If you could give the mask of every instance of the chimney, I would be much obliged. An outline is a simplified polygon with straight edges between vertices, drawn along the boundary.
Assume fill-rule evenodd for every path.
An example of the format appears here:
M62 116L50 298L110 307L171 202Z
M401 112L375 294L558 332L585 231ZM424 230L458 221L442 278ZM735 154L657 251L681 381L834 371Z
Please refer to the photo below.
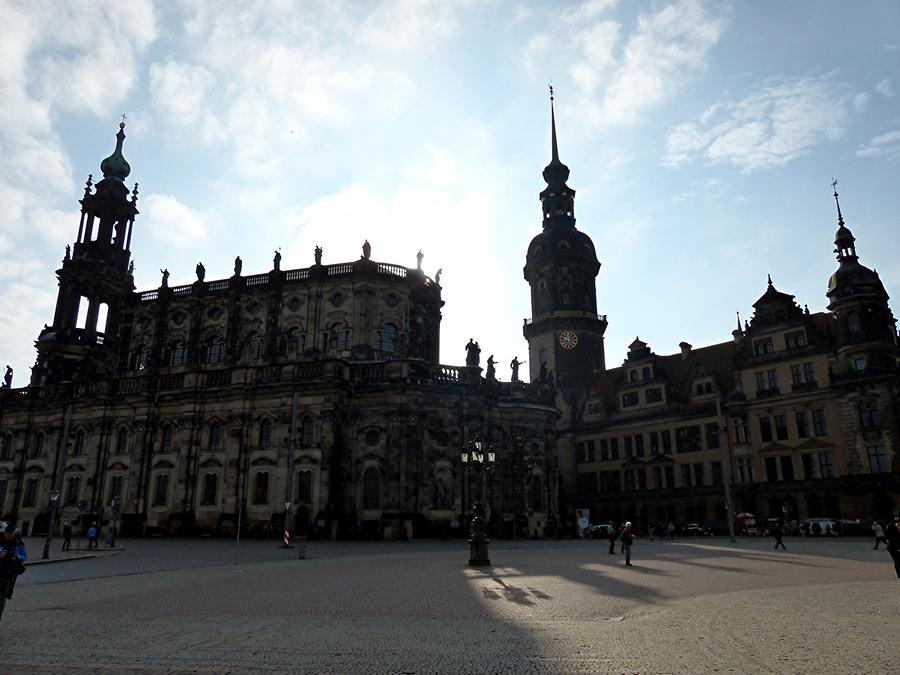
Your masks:
M692 348L692 344L683 341L678 344L681 350L681 355L683 360L687 359L687 358L690 353Z

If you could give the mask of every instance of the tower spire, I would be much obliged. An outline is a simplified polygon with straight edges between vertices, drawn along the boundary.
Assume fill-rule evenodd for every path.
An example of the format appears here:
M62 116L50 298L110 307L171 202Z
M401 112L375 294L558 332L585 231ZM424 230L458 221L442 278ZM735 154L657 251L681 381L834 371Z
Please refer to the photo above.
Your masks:
M831 185L833 189L833 195L836 203L838 215L838 222L839 226L843 226L844 224L840 207L839 200L839 196L836 190L836 187L838 183L837 179L833 178Z
M569 168L561 162L559 158L554 106L555 94L553 86L549 84L551 109L551 161L545 168L543 172L543 176L546 183L550 186L556 188L564 188L569 175Z
M554 100L555 100L554 93L554 89L552 84L549 85L551 108L552 143L552 156L551 163L559 163L557 139L555 119Z

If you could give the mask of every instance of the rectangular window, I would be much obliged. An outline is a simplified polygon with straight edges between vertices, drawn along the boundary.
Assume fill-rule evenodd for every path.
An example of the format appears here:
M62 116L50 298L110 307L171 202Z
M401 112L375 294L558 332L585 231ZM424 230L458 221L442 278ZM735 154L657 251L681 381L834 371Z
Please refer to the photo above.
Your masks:
M26 482L23 498L23 507L34 507L36 502L38 484L40 479L34 478L29 478Z
M674 470L672 466L666 466L664 468L665 482L666 480L665 486L669 488L675 487L674 474Z
M592 463L596 461L595 440L590 440L586 442L586 460L588 463Z
M755 373L756 387L758 391L762 391L766 389L766 383L765 374L762 370Z
M814 363L810 362L802 363L804 381L807 383L816 383L816 376Z
M834 478L834 471L832 455L832 451L828 450L819 452L818 455L820 474L822 478Z
M877 403L876 401L863 401L858 404L858 413L860 428L865 429L876 429L880 427L880 415Z
M766 371L768 390L778 390L778 384L777 371L774 369L770 369Z
M210 506L216 504L217 492L217 474L213 473L207 473L204 477L204 481L202 501L202 505Z
M801 460L804 479L809 480L819 478L816 468L814 455L807 453L801 454Z
M267 504L269 499L268 495L269 485L269 473L265 471L260 471L256 473L254 491L253 503L258 505Z
M754 341L754 351L755 355L760 356L774 352L774 346L772 338L769 337Z
M110 487L110 497L119 497L120 499L124 497L124 476L120 475L116 475L112 477Z
M762 442L772 442L773 438L771 422L769 417L759 417L760 437Z
M635 489L635 481L634 472L631 470L627 470L624 472L625 476L625 491L631 491Z
M707 449L720 449L719 430L719 425L716 423L708 423L705 425L706 445Z
M712 478L713 485L723 485L723 479L722 462L710 462Z
M806 345L805 335L803 331L795 331L797 332L785 333L785 343L787 349L796 349Z
M802 370L800 365L795 364L791 366L792 385L799 385L803 383L803 375Z
M692 476L691 465L685 464L681 466L681 477L682 487L690 487L693 485L692 480Z
M778 477L777 462L775 457L766 457L765 462L766 480L769 482L778 482Z
M811 436L810 431L807 411L795 412L795 418L798 436L800 438L807 438Z
M782 480L786 481L790 481L794 480L794 470L792 456L780 456L781 474Z
M312 502L312 471L305 470L307 471L301 471L298 475L298 503L304 504L308 504Z
M620 459L619 458L618 438L610 438L610 458L614 460Z
M634 449L636 457L644 457L644 439L643 434L636 434L634 437Z
M154 493L153 506L164 506L167 502L168 496L169 474L159 474L156 478L155 489Z
M645 399L647 403L652 403L659 402L663 400L662 392L661 388L653 388L645 390Z
M80 477L75 476L67 478L66 482L66 486L64 500L63 504L66 506L73 506L77 504L80 490Z
M161 452L169 452L172 450L174 439L174 431L172 425L166 425L163 429L161 445Z
M703 463L697 463L693 465L694 479L695 485L700 486L704 485L705 480L704 471L704 467Z
M588 472L584 473L576 473L577 483L577 492L581 494L594 494L596 491L596 473L592 472Z
M639 404L639 396L638 392L628 392L622 395L622 403L623 407L631 407L635 406Z
M815 436L823 436L828 434L826 417L823 409L812 410L813 429Z
M776 440L788 440L788 428L785 414L774 415L775 430Z
M653 431L649 432L650 446L650 455L658 455L660 450L659 437L659 432Z
M866 370L867 366L867 361L865 357L857 357L853 359L853 368L858 372L862 372Z
M636 475L637 481L637 486L639 490L646 490L647 486L646 479L646 471L643 468L639 469L634 469Z
M889 471L884 450L882 446L868 446L867 451L869 462L870 473L883 473Z
M605 461L609 459L609 455L608 440L604 438L599 440L600 452L600 461Z
M751 458L746 457L737 459L739 481L743 483L752 483L754 479L753 472L753 467Z
M576 444L576 463L579 464L585 463L586 459L585 442L580 442Z
M663 481L663 477L661 467L652 467L652 482L653 480L652 489L660 489L664 487Z
M688 427L682 427L676 428L676 446L677 452L688 452L701 450L701 429L699 425L693 425Z
M668 455L672 454L672 449L671 432L668 428L660 432L662 441L662 448L663 454Z
M214 421L210 427L210 449L222 449L222 424Z
M633 444L631 435L626 435L623 440L624 444L623 448L624 452L623 457L627 458L631 457L633 453Z

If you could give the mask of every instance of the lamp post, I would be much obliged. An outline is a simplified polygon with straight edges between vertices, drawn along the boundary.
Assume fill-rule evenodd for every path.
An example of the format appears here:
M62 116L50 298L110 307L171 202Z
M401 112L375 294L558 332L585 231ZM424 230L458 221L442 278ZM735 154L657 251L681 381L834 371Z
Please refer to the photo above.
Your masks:
M110 506L112 513L112 521L106 545L110 549L115 547L117 531L117 520L119 511L121 504L121 497L116 496L111 499Z
M56 489L51 489L49 495L50 511L48 523L48 530L43 550L42 557L44 560L49 559L49 554L50 548L56 516L57 505L60 498L60 491Z
M477 567L490 566L490 561L488 548L490 541L487 535L484 504L486 488L485 472L493 467L496 457L493 447L489 444L485 445L478 435L475 435L466 448L461 451L460 459L464 466L474 465L481 475L481 497L475 501L473 508L473 517L471 523L469 566Z
M86 499L81 499L77 505L79 511L78 526L78 539L76 547L76 558L79 554L84 523L83 515L88 509L89 504Z

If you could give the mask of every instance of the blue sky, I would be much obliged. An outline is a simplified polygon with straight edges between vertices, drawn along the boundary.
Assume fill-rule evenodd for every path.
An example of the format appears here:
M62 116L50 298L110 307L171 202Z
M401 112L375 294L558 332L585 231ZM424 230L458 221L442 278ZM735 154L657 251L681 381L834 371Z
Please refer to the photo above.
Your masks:
M139 290L155 287L165 266L174 284L191 282L196 261L203 260L209 280L228 276L239 253L246 275L270 270L274 248L282 247L285 269L311 265L314 245L323 246L325 264L356 259L366 237L376 260L413 266L420 247L428 275L443 267L444 309L441 360L460 365L470 336L502 364L528 353L520 329L531 308L522 270L527 243L540 229L541 170L549 160L548 80L556 87L560 154L571 170L579 228L593 237L602 266L597 281L599 311L608 315L607 366L618 366L635 334L660 354L676 352L682 339L699 346L729 339L737 310L747 317L771 273L776 286L817 312L825 308L836 218L829 182L837 176L842 207L863 263L877 269L892 297L900 290L900 8L894 1L840 2L546 2L195 2L0 2L0 191L0 359L14 365L17 387L26 384L37 332L52 316L56 293L55 268L77 231L81 186L112 150L120 112L129 114L125 152L141 194L132 248Z

